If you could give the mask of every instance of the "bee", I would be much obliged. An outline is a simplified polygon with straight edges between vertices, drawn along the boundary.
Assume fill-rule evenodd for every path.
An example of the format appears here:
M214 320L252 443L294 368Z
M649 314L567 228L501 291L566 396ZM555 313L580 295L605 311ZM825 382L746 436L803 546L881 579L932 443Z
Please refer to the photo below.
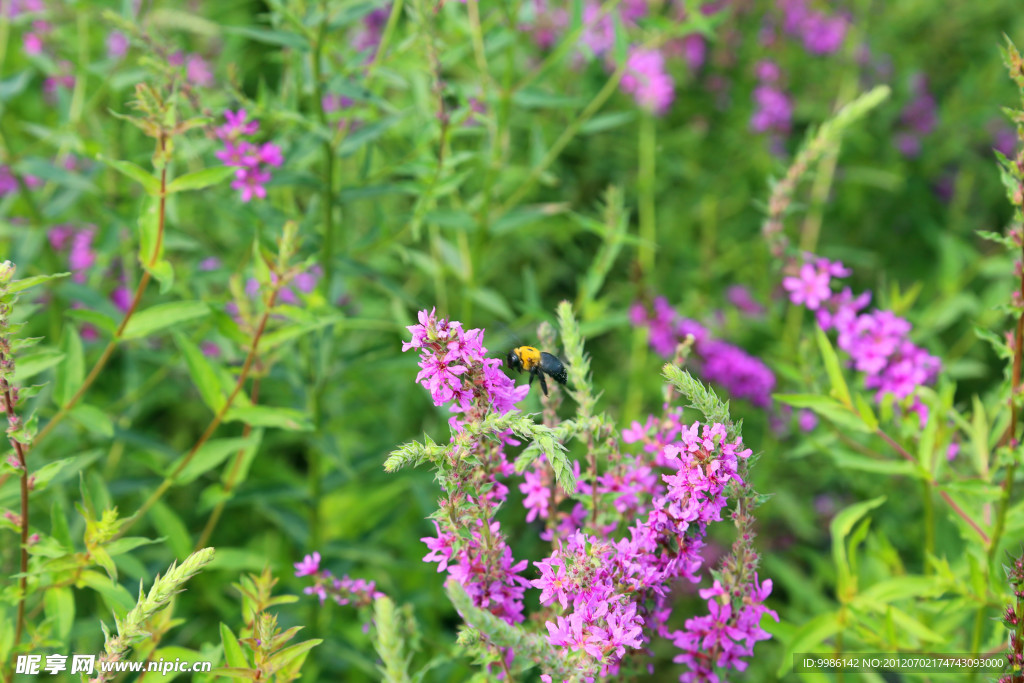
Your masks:
M509 367L514 369L521 373L525 368L530 374L529 385L536 376L540 379L540 385L544 395L549 395L545 378L545 373L564 386L567 381L567 372L562 361L552 354L540 351L536 348L529 346L521 346L509 351L507 358Z

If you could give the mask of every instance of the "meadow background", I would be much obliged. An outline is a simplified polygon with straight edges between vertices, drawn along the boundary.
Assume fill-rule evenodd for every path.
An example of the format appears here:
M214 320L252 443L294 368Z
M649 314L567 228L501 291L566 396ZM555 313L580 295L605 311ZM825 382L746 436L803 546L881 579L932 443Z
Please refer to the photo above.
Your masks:
M321 644L301 656L301 681L379 681L372 605L321 605L292 566L316 550L331 573L369 580L396 603L409 670L432 682L487 678L470 645L455 644L459 619L423 542L441 494L429 466L385 473L383 461L405 441L449 440L449 415L416 383L417 359L401 349L422 309L482 330L491 358L525 343L564 353L556 335L543 346L537 329L567 300L584 335L598 406L621 431L662 408L665 363L678 340L638 322L656 315L677 335L678 323L657 299L729 346L723 372L698 354L686 365L725 399L757 459L748 479L764 499L755 524L760 576L772 579L770 640L758 643L746 680L835 680L788 670L793 651L1005 652L1002 616L1012 593L1000 566L1024 538L1024 503L1005 483L1019 473L1007 400L1020 273L1013 254L977 232L1004 233L1019 220L994 150L1013 158L1022 143L1004 108L1021 104L1003 61L1007 38L1024 45L1024 18L1016 1L651 0L139 1L4 0L0 6L0 256L17 266L16 279L70 272L21 292L7 332L19 396L12 430L31 475L28 590L17 643L23 473L14 444L0 463L1 660L7 677L17 653L101 652L107 626L133 608L138 590L199 547L215 547L215 557L147 628L133 655L225 659L224 627L243 638L252 603L231 586L269 568L289 602L254 601ZM825 397L838 390L809 313L784 286L808 251L849 268L842 284L913 324L907 338L942 363L910 397L884 398L840 352L841 375L865 405L839 415ZM517 477L498 517L516 557L539 560L551 548L525 520ZM840 108L872 90L875 98L826 134L788 196L775 184ZM647 680L677 680L683 669L670 642L656 641ZM851 602L851 596L893 576L909 580L874 597L900 610ZM675 586L679 624L705 606L694 587ZM736 532L723 524L709 535L711 558L727 552ZM996 542L986 544L939 493L940 488ZM520 409L543 410L536 382ZM903 461L889 441L919 458L919 470Z

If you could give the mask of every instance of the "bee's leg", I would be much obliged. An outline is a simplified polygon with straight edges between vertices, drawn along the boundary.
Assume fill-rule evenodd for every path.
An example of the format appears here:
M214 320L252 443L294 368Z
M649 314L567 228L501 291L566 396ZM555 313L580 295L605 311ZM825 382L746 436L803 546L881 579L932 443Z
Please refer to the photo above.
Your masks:
M543 372L539 371L538 370L537 375L539 378L542 391L545 397L548 396L548 391L545 378Z

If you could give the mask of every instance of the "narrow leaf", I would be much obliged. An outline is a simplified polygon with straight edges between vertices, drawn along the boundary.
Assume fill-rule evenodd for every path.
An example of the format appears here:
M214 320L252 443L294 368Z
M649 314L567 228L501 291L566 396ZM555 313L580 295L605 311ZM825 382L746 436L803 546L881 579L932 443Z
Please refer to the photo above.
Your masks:
M142 185L146 192L151 195L158 195L160 191L160 180L136 164L130 162L108 158L100 154L96 159L109 165L122 174Z
M145 337L159 330L190 320L207 315L209 311L207 304L197 301L184 301L157 305L135 314L129 321L123 333L123 339L135 339Z
M172 181L166 190L168 194L179 192L203 189L220 183L236 174L237 169L232 166L217 166L186 174Z

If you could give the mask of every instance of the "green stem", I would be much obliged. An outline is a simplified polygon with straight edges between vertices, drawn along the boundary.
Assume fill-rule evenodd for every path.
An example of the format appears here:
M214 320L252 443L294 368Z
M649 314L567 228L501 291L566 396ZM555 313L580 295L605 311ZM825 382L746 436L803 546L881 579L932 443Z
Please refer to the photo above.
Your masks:
M334 199L334 148L332 139L325 139L322 144L323 165L322 218L324 234L321 252L321 266L323 273L321 284L321 292L325 299L329 302L332 280L334 237L333 211ZM326 134L328 127L328 117L323 102L323 88L322 67L323 51L326 40L328 27L328 16L326 0L321 0L320 7L323 14L313 49L312 55L313 99L312 106Z
M640 244L638 246L638 259L643 270L643 277L650 279L654 277L655 257L657 242L657 228L655 190L656 168L656 127L653 115L646 113L642 115L639 128L638 151L638 170L637 185L639 198L638 211Z
M265 310L252 337L249 350L234 386L224 403L211 420L202 434L192 447L178 463L157 489L129 519L116 536L121 537L136 522L173 486L177 478L192 460L200 449L210 438L224 419L248 378L257 354L259 343L264 333L279 292L280 283L270 291Z
M926 555L924 567L924 574L929 575L933 573L932 564L927 560L927 556L935 556L935 524L933 494L933 483L929 480L922 481L922 491L923 511L925 527L925 532L924 537L925 543L924 547Z
M555 160L588 120L599 110L615 91L625 71L624 63L612 74L602 88L575 120L566 127L539 163L532 168L528 176L498 210L497 215L490 218L493 222L497 217L508 213L531 190L544 172Z
M84 395L98 377L121 340L128 323L136 311L151 278L151 271L159 259L162 249L166 222L167 176L168 161L164 160L160 175L160 192L158 206L158 217L157 232L152 253L131 301L127 312L107 345L79 388L69 401L59 409L37 436L33 444L33 449L61 422ZM164 134L158 139L159 155L164 156L168 139Z

